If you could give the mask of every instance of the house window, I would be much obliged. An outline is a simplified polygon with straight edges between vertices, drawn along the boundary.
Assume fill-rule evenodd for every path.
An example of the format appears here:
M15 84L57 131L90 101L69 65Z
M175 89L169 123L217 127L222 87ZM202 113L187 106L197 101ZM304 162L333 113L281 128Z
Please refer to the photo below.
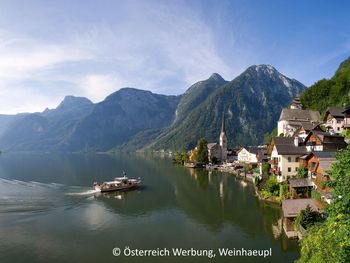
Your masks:
M291 157L288 157L288 162L291 162Z
M291 167L288 167L288 172L291 172Z
M337 130L340 131L340 127L337 127Z
M298 167L295 167L295 172L299 171L298 170Z
M341 123L341 120L337 120L337 123Z
M299 162L299 158L297 156L295 159L295 162Z

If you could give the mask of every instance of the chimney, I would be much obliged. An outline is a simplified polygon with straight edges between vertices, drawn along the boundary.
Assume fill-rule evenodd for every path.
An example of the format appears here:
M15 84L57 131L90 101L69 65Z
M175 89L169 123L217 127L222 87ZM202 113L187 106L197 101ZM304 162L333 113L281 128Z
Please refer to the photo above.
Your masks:
M296 136L294 138L294 146L297 147L299 146L299 138L300 137Z

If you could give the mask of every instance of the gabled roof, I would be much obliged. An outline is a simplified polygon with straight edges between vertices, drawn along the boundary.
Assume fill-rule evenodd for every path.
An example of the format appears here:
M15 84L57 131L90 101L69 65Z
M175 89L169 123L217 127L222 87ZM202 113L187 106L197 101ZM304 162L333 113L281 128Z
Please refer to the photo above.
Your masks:
M299 134L300 130L302 129L307 133L311 131L312 130L317 130L322 131L320 127L320 124L322 123L315 123L305 122L301 122L300 124L299 122L299 127L297 129L294 133L294 136Z
M312 135L315 135L322 143L323 144L331 144L337 147L333 147L341 149L346 147L347 145L345 141L343 136L334 134L331 134L326 132L313 130L314 131L310 131L308 135L306 137L304 142L305 142L306 145Z
M294 109L284 108L281 113L280 116L279 121L284 120L293 121L300 121L315 122L319 122L320 120L320 113L317 111L310 110Z
M333 159L335 160L336 151L314 151L300 157L300 159L310 160L313 156L316 156L318 160L325 159Z
M335 106L329 106L325 114L325 116L324 120L326 120L327 115L330 114L332 117L337 118L344 118L344 108Z
M314 156L318 159L319 165L322 169L325 173L326 172L331 169L332 164L336 162L337 161L335 157L336 153L335 151L315 151L301 157L300 158L308 161L309 160Z
M237 150L237 154L244 149L246 149L249 153L254 154L256 155L258 152L260 148L257 146L248 146L246 147L242 147L238 152Z
M312 181L308 178L303 178L299 179L295 178L290 178L292 179L289 179L290 186L294 188L303 187L312 187L313 185Z
M294 143L294 138L292 137L274 137L272 141L272 144L276 147L278 154L283 155L301 155L307 153L306 147L303 145L299 146L295 146ZM301 138L298 139L301 140Z
M315 199L285 199L287 200L282 200L282 204L283 216L287 218L292 218L297 217L301 210L304 210L309 205L313 211L319 212L320 211L320 207L316 201Z
M335 159L336 152L332 151L331 152L329 151L316 151L318 152L314 152L312 153L318 157L318 159L327 158L333 158Z

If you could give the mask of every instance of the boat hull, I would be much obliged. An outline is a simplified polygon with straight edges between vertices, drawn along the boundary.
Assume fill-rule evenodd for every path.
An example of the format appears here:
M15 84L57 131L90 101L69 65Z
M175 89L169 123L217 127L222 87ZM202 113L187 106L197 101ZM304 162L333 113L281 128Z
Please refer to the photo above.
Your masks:
M95 189L96 191L105 192L122 191L125 191L135 189L139 187L139 185L134 185L132 186L118 187L102 188L98 186L95 187Z

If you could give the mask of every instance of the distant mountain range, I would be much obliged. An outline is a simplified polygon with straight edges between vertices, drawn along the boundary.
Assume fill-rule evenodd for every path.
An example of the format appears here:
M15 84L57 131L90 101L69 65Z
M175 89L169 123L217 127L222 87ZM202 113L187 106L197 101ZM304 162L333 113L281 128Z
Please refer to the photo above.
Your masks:
M193 147L199 138L204 137L209 141L217 141L219 136L222 113L225 113L229 146L255 144L262 142L264 133L270 132L275 126L280 112L283 107L290 103L291 99L304 90L305 86L296 80L288 78L269 65L249 66L249 68L232 81L226 81L217 73L212 74L207 80L197 82L188 89L184 94L177 96L170 96L155 94L151 92L132 88L123 88L108 96L104 101L95 104L86 98L67 96L56 109L48 109L40 113L29 113L13 115L0 115L0 149L5 150L28 151L67 151L71 152L92 151L104 151L120 149L134 150L139 149L177 149Z

